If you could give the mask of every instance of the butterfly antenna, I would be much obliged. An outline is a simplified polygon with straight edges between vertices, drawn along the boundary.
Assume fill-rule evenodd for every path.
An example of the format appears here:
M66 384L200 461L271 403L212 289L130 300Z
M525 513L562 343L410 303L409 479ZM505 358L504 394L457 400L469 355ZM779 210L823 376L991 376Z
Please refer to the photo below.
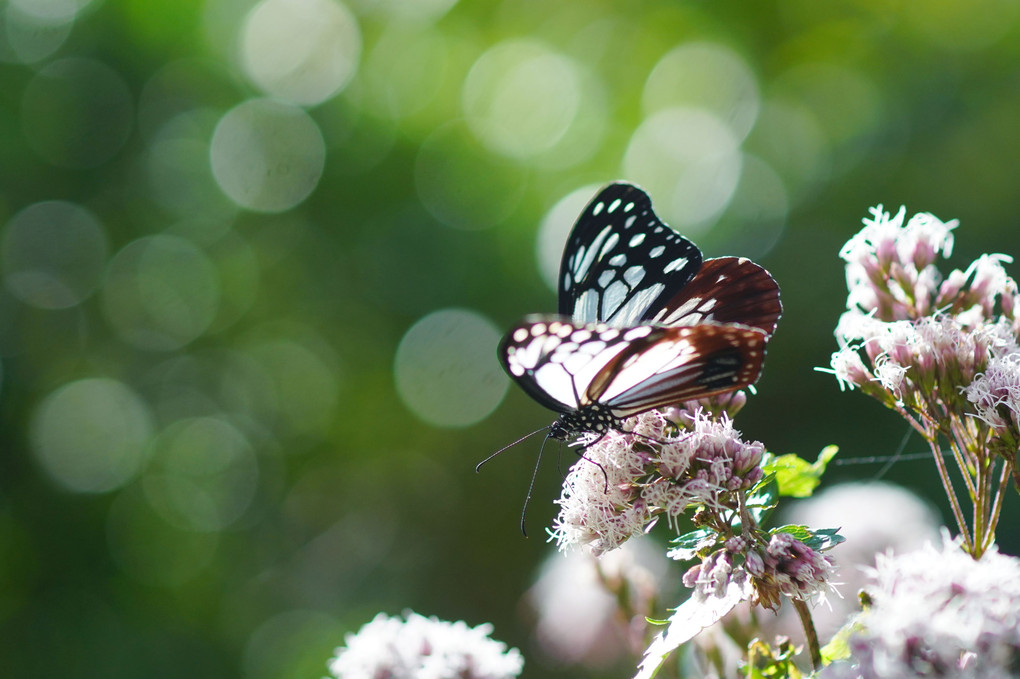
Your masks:
M490 455L477 464L475 468L476 473L480 472L482 466L500 454L512 447L520 443L534 435L544 430L550 429L554 425L550 424L525 435L513 442L501 448Z
M549 434L544 439L538 455L522 510L521 517L521 531L523 536L527 538L526 525L526 514L533 493L533 489L536 481L544 448L549 439Z

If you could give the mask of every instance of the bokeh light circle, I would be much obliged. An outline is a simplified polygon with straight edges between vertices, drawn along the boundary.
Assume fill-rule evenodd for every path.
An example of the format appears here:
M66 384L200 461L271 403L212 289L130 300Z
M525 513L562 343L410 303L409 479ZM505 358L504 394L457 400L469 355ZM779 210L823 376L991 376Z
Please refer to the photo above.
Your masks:
M444 77L449 69L450 50L446 40L440 32L428 30L422 31L416 26L397 23L388 27L377 40L366 61L363 71L367 101L383 116L399 119L418 113L436 99L440 92Z
M153 432L153 419L148 405L130 388L118 381L105 378L91 378L66 384L45 398L34 413L31 425L31 438L34 454L47 473L62 486L76 492L98 493L107 492L125 484L137 474L147 458L147 447Z
M34 64L52 55L64 44L71 32L73 22L52 23L31 14L27 14L14 4L10 4L0 8L0 61L29 64Z
M136 581L146 584L172 588L195 579L213 562L220 542L220 534L215 532L198 532L177 527L169 523L155 511L142 490L136 486L131 486L117 495L109 509L106 528L108 548L111 556L120 569Z
M845 173L868 155L879 141L883 121L887 121L887 109L882 92L872 78L862 70L839 64L812 62L798 65L786 71L775 79L773 86L777 99L797 104L806 108L812 114L833 149L831 169L834 175Z
M163 351L175 350L204 334L216 316L220 300L220 286L215 267L206 254L191 242L176 236L158 235L141 238L125 246L109 263L103 290L103 308L109 322L123 339L140 348Z
M361 33L355 17L340 0L263 0L248 13L242 32L242 61L244 70L253 83L269 95L306 106L323 102L343 89L356 72L362 48Z
M665 109L645 120L634 133L628 146L623 163L625 176L644 187L651 196L657 213L676 229L688 232L704 231L726 207L732 197L740 178L741 158L738 139L724 122L705 110L689 108Z
M483 144L492 151L511 158L528 158L552 149L566 134L578 115L582 100L581 73L573 61L534 41L514 40L498 44L482 55L475 63L464 82L462 93L462 105L468 126Z
M146 168L152 197L163 207L179 217L228 220L236 214L238 207L219 190L213 177L209 159L209 139L218 121L218 117L212 110L198 109L181 113L166 122L155 131L148 147Z
M224 115L216 126L211 143L210 155L214 177L226 195L244 208L262 212L280 212L291 208L303 201L315 188L321 177L325 160L325 144L319 128L311 118L298 107L267 99L255 99L242 103Z
M277 334L250 340L241 353L243 360L233 364L225 380L224 389L239 408L253 412L263 422L273 424L291 435L325 437L336 420L340 383L336 361L329 348L317 335L301 328L292 328L285 326L275 329Z
M502 222L516 209L521 200L527 181L527 173L521 166L502 159L482 149L462 121L453 121L438 128L422 142L415 164L415 186L421 202L434 217L446 225L467 230L485 229Z
M8 291L30 306L47 309L60 309L75 306L90 296L100 281L108 253L106 236L102 226L91 212L73 203L62 201L46 201L26 207L14 216L3 233L2 244L3 279Z
M727 251L738 252L743 256L757 259L766 254L779 240L784 230L789 210L789 202L785 185L777 173L766 163L756 156L744 154L740 181L732 201L712 234L717 242L725 241Z
M80 12L90 4L93 0L8 0L9 6L16 8L22 12L40 21L49 24L64 24L72 22Z
M539 271L546 284L554 291L558 290L559 272L563 250L571 229L586 206L594 197L599 189L599 185L588 185L570 193L558 201L546 214L541 221L536 242L536 258Z
M431 313L417 322L406 332L397 349L394 366L397 391L407 407L424 422L443 427L466 427L487 417L501 402L508 388L508 380L494 357L501 334L493 323L474 311L463 309L446 309Z
M129 89L122 76L101 62L83 58L67 58L48 64L38 72L25 88L22 100L21 118L24 134L33 149L49 162L57 166L78 169L98 167L107 161L122 148L130 133L133 122L133 101Z
M169 523L179 528L204 532L221 530L236 522L252 502L258 482L258 464L252 447L243 433L227 420L214 417L196 417L177 421L169 426L155 439L151 461L142 484L148 499L155 511Z
M650 73L645 85L642 102L647 115L669 108L682 107L700 108L708 111L727 124L738 139L743 139L753 127L760 107L759 88L754 74L745 62L729 48L715 43L698 42L678 46L663 56Z
M793 203L817 187L823 185L830 175L831 155L829 140L821 125L812 112L802 105L783 100L769 100L763 106L756 125L743 148L760 156L781 178Z

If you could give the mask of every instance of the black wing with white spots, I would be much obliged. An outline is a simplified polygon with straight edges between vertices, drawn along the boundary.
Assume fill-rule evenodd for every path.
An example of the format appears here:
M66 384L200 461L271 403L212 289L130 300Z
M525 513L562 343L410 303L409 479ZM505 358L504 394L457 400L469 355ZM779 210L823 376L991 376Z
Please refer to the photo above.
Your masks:
M658 299L674 294L694 277L703 262L701 252L694 244L660 221L653 211L650 199L643 190L630 184L616 183L606 187L590 202L576 223L566 244L560 268L559 313L584 323L603 322L618 326L636 325L647 311L658 308Z
M643 325L621 328L604 324L579 324L558 316L531 316L509 331L502 341L498 352L504 368L525 391L545 406L561 414L550 434L563 440L578 435L600 435L611 428L619 428L621 419L653 409L744 387L756 381L761 372L767 334L760 329L714 323L677 327Z
M601 322L620 327L648 323L689 326L704 322L737 323L760 329L771 336L781 313L778 285L765 269L744 258L724 257L705 261L696 245L678 234L655 215L649 196L637 186L625 183L613 183L602 190L586 207L568 238L561 263L559 289L559 313L581 323Z

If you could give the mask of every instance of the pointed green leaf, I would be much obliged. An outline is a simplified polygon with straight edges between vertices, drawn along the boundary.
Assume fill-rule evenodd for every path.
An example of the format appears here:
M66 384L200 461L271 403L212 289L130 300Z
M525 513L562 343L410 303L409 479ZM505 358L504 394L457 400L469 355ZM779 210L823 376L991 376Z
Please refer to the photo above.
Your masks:
M666 553L669 558L679 561L686 561L694 558L704 549L713 546L717 540L717 533L706 528L702 528L690 532L671 541L672 548Z
M781 455L769 460L763 467L765 471L775 473L779 487L779 495L803 498L810 497L819 484L828 464L838 451L838 446L830 445L822 450L814 463L810 463L794 454Z
M814 551L823 551L829 549L845 541L844 537L838 534L838 529L820 529L814 530L802 525L786 525L771 530L769 534L782 533L787 533L804 543Z

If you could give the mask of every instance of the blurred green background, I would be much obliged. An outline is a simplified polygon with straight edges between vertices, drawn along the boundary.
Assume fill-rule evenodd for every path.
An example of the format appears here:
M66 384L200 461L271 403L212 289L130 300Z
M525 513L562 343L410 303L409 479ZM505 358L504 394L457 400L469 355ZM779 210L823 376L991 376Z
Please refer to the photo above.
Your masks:
M712 255L745 255L768 267L782 287L785 310L760 384L736 425L773 450L811 456L831 442L847 457L893 454L908 429L895 416L812 368L827 365L846 291L837 251L875 204L961 219L953 265L962 267L982 252L1020 253L1020 3L1012 0L701 2L504 0L5 0L0 5L0 671L3 677L320 677L333 648L380 610L495 623L495 637L523 649L528 677L562 675L535 650L524 594L551 547L542 539L557 497L556 446L548 446L529 513L530 539L521 538L517 522L540 439L520 444L474 475L476 461L553 418L505 379L494 357L499 334L522 314L556 309L551 280L567 228L601 183L623 178L647 187L661 216ZM898 463L886 476L943 503L932 463ZM1019 551L1017 498L1010 495L1000 529L1005 552ZM874 477L879 465L835 467L827 480Z

